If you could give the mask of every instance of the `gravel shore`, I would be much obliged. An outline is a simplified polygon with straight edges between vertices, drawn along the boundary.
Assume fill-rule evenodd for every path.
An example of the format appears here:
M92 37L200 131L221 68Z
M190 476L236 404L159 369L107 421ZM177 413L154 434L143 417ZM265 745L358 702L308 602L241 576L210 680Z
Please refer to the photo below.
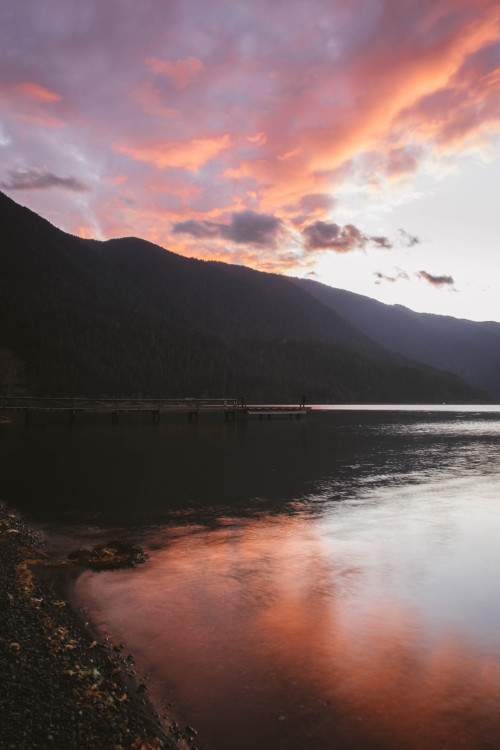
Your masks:
M120 647L94 641L64 598L61 574L45 565L49 561L40 538L4 508L0 507L0 717L0 750L31 750L51 748L55 750L124 750L195 749L188 731L181 732L173 721L167 729L147 698L147 688L135 680L132 656L122 654Z

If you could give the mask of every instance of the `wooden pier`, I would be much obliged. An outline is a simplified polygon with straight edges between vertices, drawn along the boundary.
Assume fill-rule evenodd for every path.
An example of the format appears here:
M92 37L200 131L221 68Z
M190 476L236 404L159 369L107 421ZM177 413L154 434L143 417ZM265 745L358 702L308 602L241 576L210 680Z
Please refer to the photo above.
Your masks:
M213 413L224 414L225 420L246 417L258 417L259 419L276 417L301 418L306 416L308 408L301 406L271 405L250 405L233 398L207 399L202 398L168 399L117 399L101 398L97 399L81 398L0 397L0 412L5 416L18 412L23 412L28 422L30 414L43 413L68 413L71 423L75 421L78 414L100 413L110 414L113 422L117 423L119 415L130 413L149 413L154 422L159 422L162 415L173 414L186 414L189 419L198 419L200 414Z
M308 411L310 411L310 407L301 406L273 405L249 405L239 409L239 412L245 413L248 417L256 417L260 419L278 417L287 417L291 419L300 419L306 416Z

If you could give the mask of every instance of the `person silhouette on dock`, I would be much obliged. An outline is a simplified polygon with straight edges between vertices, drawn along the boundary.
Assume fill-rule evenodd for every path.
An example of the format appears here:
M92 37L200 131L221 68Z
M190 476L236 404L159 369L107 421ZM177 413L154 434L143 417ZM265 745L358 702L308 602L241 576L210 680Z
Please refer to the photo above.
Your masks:
M306 401L306 396L307 395L303 394L300 401L300 407L305 407Z

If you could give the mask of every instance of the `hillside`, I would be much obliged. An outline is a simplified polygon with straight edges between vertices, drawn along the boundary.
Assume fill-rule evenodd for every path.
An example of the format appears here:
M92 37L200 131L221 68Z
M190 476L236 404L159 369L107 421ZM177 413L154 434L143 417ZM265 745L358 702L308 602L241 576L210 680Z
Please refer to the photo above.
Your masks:
M445 316L415 312L399 305L387 305L367 297L340 289L336 289L310 280L295 280L300 289L308 292L373 340L393 351L434 367L452 372L476 387L490 393L495 400L500 400L500 324L495 322L477 322Z
M99 242L70 236L0 193L1 230L0 235L0 387L3 392L28 392L41 395L135 395L168 397L238 395L243 393L251 400L294 402L306 391L310 402L402 402L481 401L486 397L456 377L415 363L388 351L306 289L299 288L291 279L222 263L184 258L140 239L128 238Z

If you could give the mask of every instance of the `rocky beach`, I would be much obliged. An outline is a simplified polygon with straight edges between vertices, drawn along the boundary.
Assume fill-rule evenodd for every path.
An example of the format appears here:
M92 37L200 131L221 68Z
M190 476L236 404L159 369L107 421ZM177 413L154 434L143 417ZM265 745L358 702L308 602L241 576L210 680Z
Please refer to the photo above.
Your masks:
M0 750L7 750L66 750L73 748L92 750L174 750L194 748L194 730L180 728L172 718L160 714L147 698L147 686L138 680L134 670L133 656L123 651L123 647L96 638L71 607L69 594L71 579L78 570L71 566L61 566L45 552L42 539L5 508L0 506L0 715Z

